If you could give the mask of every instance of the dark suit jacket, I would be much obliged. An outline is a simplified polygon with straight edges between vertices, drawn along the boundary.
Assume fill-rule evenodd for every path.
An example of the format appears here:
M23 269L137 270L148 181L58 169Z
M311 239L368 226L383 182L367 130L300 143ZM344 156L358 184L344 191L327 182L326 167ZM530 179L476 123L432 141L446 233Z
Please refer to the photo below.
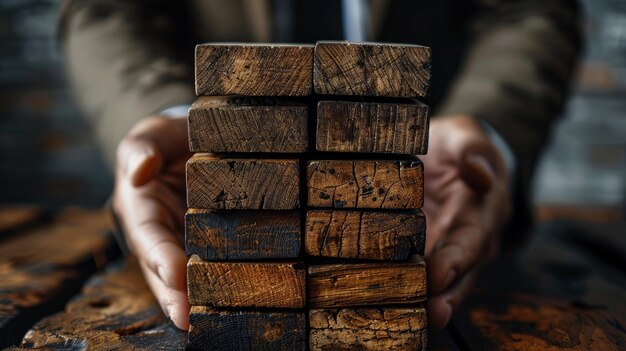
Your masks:
M547 136L551 124L562 108L575 67L580 44L579 13L575 0L371 0L373 40L426 45L433 48L433 76L429 101L436 114L468 114L484 119L506 139L512 148L518 164L518 200L524 202L538 153ZM90 118L109 159L113 161L115 146L137 120L170 106L193 101L193 45L198 42L219 41L244 42L273 40L273 0L66 0L61 7L60 34L69 72L78 98ZM332 20L333 14L327 12L327 18L307 18L308 13L302 10L298 17L320 26L320 36L312 39L338 39L323 30L326 22Z

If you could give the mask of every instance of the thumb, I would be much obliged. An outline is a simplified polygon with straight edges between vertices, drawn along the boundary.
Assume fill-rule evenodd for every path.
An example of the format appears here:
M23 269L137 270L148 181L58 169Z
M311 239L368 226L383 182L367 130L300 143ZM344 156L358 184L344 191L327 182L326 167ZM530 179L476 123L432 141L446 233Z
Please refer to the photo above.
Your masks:
M483 194L491 190L496 180L496 172L486 156L476 153L472 153L465 155L461 161L459 170L461 179L478 193Z
M141 186L154 178L165 164L187 153L187 119L175 119L159 116L144 119L137 124L120 144L117 151L118 167L122 172L123 176L130 180L134 186Z
M157 175L162 166L163 160L161 152L157 145L148 139L139 137L127 137L120 145L118 149L118 164L124 177L129 180L133 186L140 186L147 183Z

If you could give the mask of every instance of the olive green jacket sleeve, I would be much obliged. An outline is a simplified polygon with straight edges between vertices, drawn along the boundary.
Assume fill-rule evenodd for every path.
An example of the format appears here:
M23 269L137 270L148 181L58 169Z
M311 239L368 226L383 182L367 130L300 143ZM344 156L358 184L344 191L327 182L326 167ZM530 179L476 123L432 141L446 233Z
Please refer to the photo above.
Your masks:
M193 47L185 42L189 35L180 30L184 23L177 19L176 1L162 0L121 1L117 0L64 1L61 7L60 28L61 47L66 58L67 70L77 98L90 121L110 165L114 162L116 146L133 125L140 119L169 106L193 102L193 65L189 60L193 60Z
M514 154L517 166L516 196L522 197L522 203L528 203L525 198L530 192L530 180L542 146L546 140L552 124L559 114L567 97L570 84L575 72L581 41L579 10L576 2L569 0L483 0L482 12L473 21L472 38L464 65L437 113L441 115L466 114L480 118L489 123L508 142Z

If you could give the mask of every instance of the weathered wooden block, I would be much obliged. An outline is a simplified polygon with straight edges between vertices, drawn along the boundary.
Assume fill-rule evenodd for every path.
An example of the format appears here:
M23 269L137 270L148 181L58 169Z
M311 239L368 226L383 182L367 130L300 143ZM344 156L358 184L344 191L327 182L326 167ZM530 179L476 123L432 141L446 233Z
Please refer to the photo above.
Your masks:
M289 351L306 349L306 320L303 312L265 312L245 310L238 311L217 309L201 306L192 306L189 318L190 326L187 350L251 350L265 350L269 351L280 350Z
M308 268L309 307L316 308L351 307L356 306L401 304L412 304L424 301L427 296L426 269L425 262L421 259L417 263L343 264L335 264L312 266Z
M222 211L189 209L185 216L185 242L186 252L188 256L195 254L205 260L235 260L281 258L297 258L300 252L301 242L301 223L300 214L296 211Z
M320 101L317 106L317 124L316 147L317 151L332 152L386 153L403 154L426 154L428 143L429 107L421 102L397 104L372 102L326 101Z
M425 350L427 343L427 318L425 308L419 307L390 308L324 309L314 309L309 312L309 323L310 327L309 340L309 347L310 351L323 350L369 350L376 351L380 350L417 351Z
M308 205L314 207L403 209L418 208L423 207L423 164L420 160L329 160L309 161L307 172Z
M196 70L195 75L196 95L237 95L260 96L306 96L312 94L313 45L270 44L225 44L203 44L196 46L195 59Z
M305 233L305 247L308 255L313 256L360 259L389 260L393 261L402 260L408 260L411 255L416 254L423 255L424 251L426 228L426 220L424 215L420 210L395 212L348 211L344 210L312 210L307 213Z
M298 153L307 151L308 143L308 106L304 103L289 101L282 99L216 96L212 97L205 96L196 100L189 110L189 143L191 152L255 152Z
M271 210L293 209L299 207L299 172L298 159L246 159L224 158L209 154L196 154L187 163L187 203L189 208L214 209L258 209Z
M303 308L305 304L305 271L303 263L293 262L276 263L228 262L216 262L202 261L199 257L194 255L189 260L187 266L187 280L189 301L191 305L201 305L217 307L261 307L284 308Z
M313 82L315 92L319 94L369 96L400 97L423 97L427 96L431 74L431 48L415 45L407 45L363 43L329 42L318 42L315 46Z

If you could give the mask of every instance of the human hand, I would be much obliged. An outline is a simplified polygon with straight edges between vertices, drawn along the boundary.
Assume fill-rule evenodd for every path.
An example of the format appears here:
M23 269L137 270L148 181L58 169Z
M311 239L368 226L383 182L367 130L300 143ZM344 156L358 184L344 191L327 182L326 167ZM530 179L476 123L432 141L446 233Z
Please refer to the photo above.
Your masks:
M430 128L428 155L421 157L425 168L425 199L424 210L427 220L426 256L430 296L427 306L430 327L434 330L442 329L448 322L471 286L478 270L483 264L496 256L499 248L499 232L510 216L509 178L501 155L479 123L473 118L466 116L433 118Z
M120 142L117 152L116 179L113 197L113 208L121 222L129 249L137 256L145 278L164 312L178 328L187 330L189 309L185 280L186 255L182 248L183 234L183 218L186 210L185 193L185 164L191 155L188 150L187 137L187 120L158 116L144 119L137 123L126 137Z

